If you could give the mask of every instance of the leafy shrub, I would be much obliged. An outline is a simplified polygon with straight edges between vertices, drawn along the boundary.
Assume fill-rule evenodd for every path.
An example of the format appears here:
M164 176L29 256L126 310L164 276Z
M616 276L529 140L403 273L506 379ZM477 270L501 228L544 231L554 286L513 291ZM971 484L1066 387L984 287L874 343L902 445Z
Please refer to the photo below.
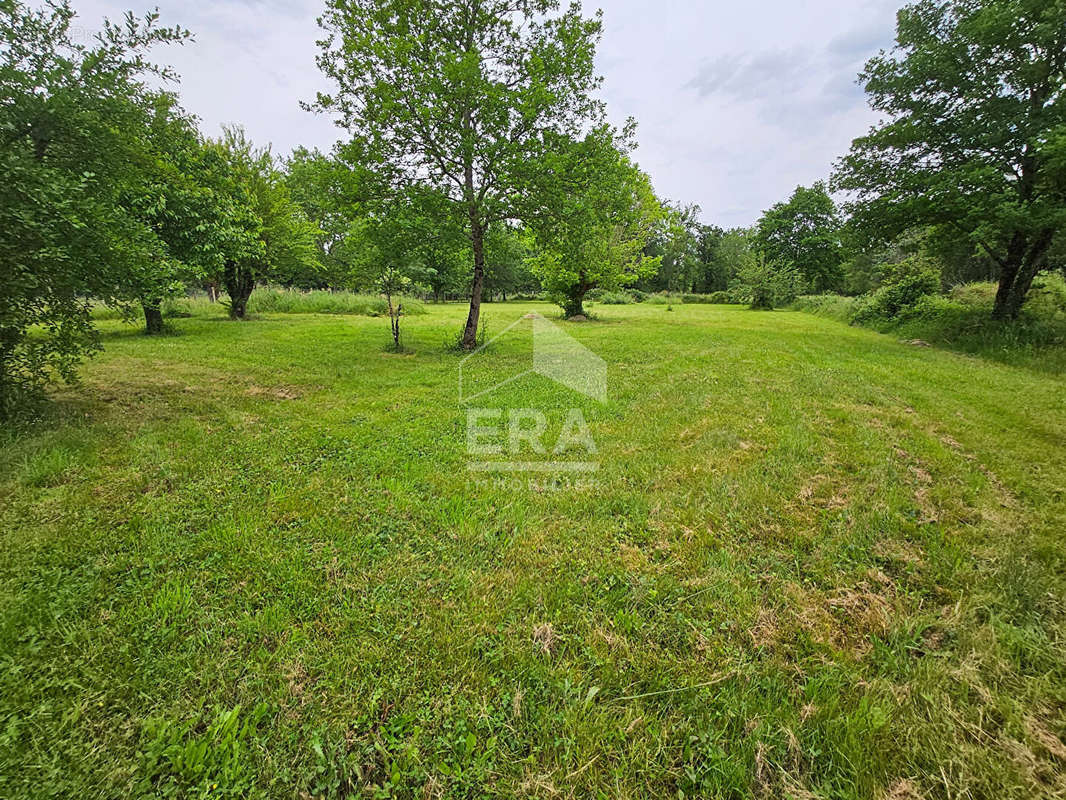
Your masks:
M624 292L618 292L602 291L598 297L598 301L606 305L625 305L630 304L634 301L631 296Z
M714 292L705 294L691 293L683 294L681 298L682 302L688 304L725 304L733 302L728 291L716 291Z
M1035 278L1029 299L1025 307L1042 316L1060 317L1066 315L1066 277L1060 272L1043 272Z
M648 293L642 291L637 289L630 289L629 292L632 297L634 302L641 303L645 301L648 297Z
M885 277L882 286L872 293L861 298L855 309L854 321L859 322L871 321L878 318L888 320L899 318L901 314L910 309L924 296L938 294L940 290L940 272L937 264L929 259L919 256L913 256L893 266Z
M971 310L967 305L954 299L941 295L927 294L920 297L912 304L901 309L896 318L900 321L943 318L954 315L965 314Z
M752 309L771 310L776 307L789 305L801 292L804 282L801 274L792 265L783 265L768 261L762 253L757 254L749 253L738 271L734 285L730 289L731 294L741 302L749 303Z
M802 296L792 304L793 309L860 324L909 340L917 339L1013 364L1024 364L1040 370L1055 373L1066 371L1066 283L1056 272L1039 275L1019 318L1014 321L997 321L990 317L997 285L987 282L971 283L953 287L947 295L928 293L918 295L914 301L901 307L895 316L890 318L870 311L878 292L857 299L830 295Z
M644 302L656 305L667 305L670 303L670 299L666 293L655 293L647 295Z

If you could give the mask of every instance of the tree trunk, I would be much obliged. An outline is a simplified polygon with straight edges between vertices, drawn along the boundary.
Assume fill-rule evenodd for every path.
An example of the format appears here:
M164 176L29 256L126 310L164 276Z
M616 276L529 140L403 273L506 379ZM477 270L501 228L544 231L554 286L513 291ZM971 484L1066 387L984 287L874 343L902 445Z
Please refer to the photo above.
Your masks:
M573 286L566 294L564 306L564 317L569 318L580 315L584 317L585 313L583 306L583 301L589 290L593 287L583 283Z
M1026 243L1024 233L1015 232L1008 247L1006 258L1000 263L1000 276L992 314L993 318L1002 320L1010 318L1010 312L1011 298L1016 278L1020 269L1025 250Z
M1055 233L1054 229L1043 229L1031 241L1023 234L1017 232L1011 240L1006 259L1001 264L1000 276L992 315L995 320L1016 320L1026 300L1034 278L1039 271L1044 268Z
M393 347L396 352L400 352L400 318L402 311L402 306L394 307L392 299L391 292L386 292L386 296L388 312L390 319L391 330L394 341Z
M1017 318L1026 300L1033 281L1038 272L1045 268L1049 250L1054 239L1055 231L1051 229L1045 229L1037 235L1026 252L1022 266L1015 280L1008 304L1008 312L1012 320Z
M163 332L163 319L159 301L142 301L142 305L145 318L145 331L147 335L155 335Z
M224 277L227 292L230 298L230 307L229 311L231 319L246 319L247 303L255 284L254 276L251 270L245 267L234 264L227 264Z
M474 272L470 300L470 306L462 340L462 347L467 350L473 350L477 345L477 336L484 281L485 260L484 247L484 228L475 209L470 209L471 241L474 258Z

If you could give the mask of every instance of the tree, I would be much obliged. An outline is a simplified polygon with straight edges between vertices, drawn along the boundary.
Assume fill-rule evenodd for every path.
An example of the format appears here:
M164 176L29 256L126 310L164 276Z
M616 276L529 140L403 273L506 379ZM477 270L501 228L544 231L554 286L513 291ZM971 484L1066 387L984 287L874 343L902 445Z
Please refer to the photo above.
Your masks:
M486 271L485 286L490 295L498 294L506 302L508 294L512 295L525 291L535 291L540 285L529 264L528 237L523 231L510 226L498 225L492 229L486 239Z
M147 61L147 52L155 45L183 41L189 34L179 29L159 28L156 13L139 20L128 14L122 26L106 22L92 45L73 41L70 28L74 12L65 1L36 10L11 1L0 4L0 261L4 271L0 305L0 416L11 414L20 399L54 377L71 379L81 358L96 348L95 332L89 317L90 297L120 301L140 266L166 256L163 244L128 204L129 188L138 181L147 156L140 132L148 125L157 96L144 89L147 75L168 82L174 75Z
M402 302L394 303L394 298L397 298L410 287L411 280L394 267L388 267L383 271L379 281L379 289L384 296L386 300L393 342L392 348L396 352L401 352L402 348L400 336L400 320L403 313Z
M227 171L228 163L202 141L194 119L179 107L174 96L162 93L156 97L155 111L143 135L147 146L147 157L136 181L130 181L127 203L159 240L163 248L158 259L137 263L128 281L128 293L143 306L147 334L160 333L163 327L162 304L166 298L185 290L188 284L202 282L224 269L227 253L238 252L253 245L251 211L246 205L239 205L219 184L219 174Z
M699 263L699 271L698 284L696 288L699 292L706 293L726 290L732 275L728 267L719 257L719 247L726 233L722 228L712 225L699 225L697 230L696 257Z
M899 11L895 50L869 60L861 76L872 107L888 119L854 142L849 154L838 163L833 185L855 194L849 211L876 236L886 240L914 225L948 226L986 252L996 266L999 283L993 313L996 318L1016 319L1036 273L1045 265L1055 239L1066 225L1066 5L1060 0L922 0Z
M731 286L739 273L748 263L752 253L753 232L748 229L734 228L725 232L718 241L714 251L714 258L720 269L726 277L726 287Z
M338 88L332 95L319 95L313 108L334 113L353 138L343 147L347 157L376 176L380 193L396 196L412 186L432 189L448 200L448 216L465 220L473 263L469 312L461 341L468 350L475 346L485 274L485 234L493 225L517 217L516 207L528 183L530 165L540 160L550 135L577 130L603 118L602 104L590 97L600 80L594 75L594 55L601 28L599 18L584 19L577 3L559 14L559 0L456 0L445 4L436 0L329 0L321 24L327 35L317 63Z
M294 285L304 288L341 287L348 286L352 264L355 258L353 232L366 214L364 193L359 173L335 157L301 147L294 150L284 164L284 182L294 202L298 203L305 216L320 230L317 237L318 263L317 268L309 272L292 276Z
M450 200L438 191L421 187L413 187L405 196L401 207L392 209L386 212L403 226L402 246L406 249L412 263L410 278L419 284L429 287L438 301L450 292L464 292L471 250L470 240L464 229L462 218L454 214ZM486 231L486 253L489 249L497 229ZM489 270L489 258L486 254L486 274Z
M796 297L798 287L803 280L795 266L775 264L767 259L764 253L748 251L743 258L737 273L736 287L750 302L750 307L754 310L772 310L776 307L792 302Z
M654 193L648 176L632 163L624 151L624 139L620 142L608 128L600 128L579 141L557 142L552 153L539 165L545 184L539 194L545 201L539 212L530 214L539 253L532 260L532 268L546 290L553 295L568 317L584 314L583 300L591 289L618 289L656 273L661 257L646 255L645 247L664 221L665 209Z
M839 291L843 286L843 265L844 256L841 239L842 219L823 182L817 182L811 187L798 186L787 202L776 204L764 213L756 225L755 247L762 251L770 262L783 267L794 267L806 280L812 290L817 293Z
M697 205L674 205L667 202L663 204L663 213L661 223L645 249L645 255L660 258L659 268L653 282L654 288L677 292L693 291L698 280L701 266L699 259L700 227L698 220L700 209Z
M214 181L218 189L228 195L238 235L234 236L222 259L222 280L230 299L230 316L234 319L246 318L248 300L257 282L271 278L291 282L293 276L317 268L316 243L320 232L292 199L269 148L256 148L239 128L226 129L222 139L211 145L217 155Z

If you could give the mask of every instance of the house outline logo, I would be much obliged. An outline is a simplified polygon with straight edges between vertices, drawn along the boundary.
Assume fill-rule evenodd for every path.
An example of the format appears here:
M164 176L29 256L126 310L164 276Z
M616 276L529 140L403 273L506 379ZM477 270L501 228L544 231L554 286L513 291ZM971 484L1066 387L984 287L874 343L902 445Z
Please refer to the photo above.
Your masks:
M459 405L466 405L530 374L538 374L602 404L607 403L607 363L583 344L539 313L533 312L518 319L490 340L463 358L459 365ZM532 320L533 355L531 367L499 381L487 388L464 395L464 370L468 370L467 363L494 343L507 335L526 320Z

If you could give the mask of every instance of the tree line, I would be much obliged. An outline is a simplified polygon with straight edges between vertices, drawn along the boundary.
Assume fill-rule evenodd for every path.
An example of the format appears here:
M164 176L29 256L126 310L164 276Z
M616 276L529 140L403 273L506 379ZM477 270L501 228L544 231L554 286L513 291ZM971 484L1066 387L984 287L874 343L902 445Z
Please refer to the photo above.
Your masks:
M458 343L468 350L476 345L483 299L544 292L571 316L584 314L587 297L606 291L699 293L770 309L801 293L869 294L888 284L930 288L978 278L998 281L994 316L1016 319L1038 272L1063 265L1066 218L1066 3L1056 0L918 0L899 11L895 48L870 59L859 79L883 121L855 141L827 181L799 188L748 228L725 229L700 222L700 208L664 202L634 159L635 123L609 125L593 63L603 20L555 0L328 0L320 23L324 32L318 63L333 89L305 102L308 111L332 116L343 135L328 153L300 148L282 158L250 141L239 127L208 138L180 103L172 70L153 61L153 49L188 42L190 32L162 26L157 13L106 23L91 44L74 40L68 0L36 8L11 0L0 5L0 261L6 270L0 297L0 415L54 377L73 378L78 361L99 346L89 313L94 303L106 303L142 314L148 334L162 331L162 303L194 286L223 292L231 317L244 318L253 287L264 282L307 288L351 288L393 295L415 289L438 299L463 296L470 306Z

